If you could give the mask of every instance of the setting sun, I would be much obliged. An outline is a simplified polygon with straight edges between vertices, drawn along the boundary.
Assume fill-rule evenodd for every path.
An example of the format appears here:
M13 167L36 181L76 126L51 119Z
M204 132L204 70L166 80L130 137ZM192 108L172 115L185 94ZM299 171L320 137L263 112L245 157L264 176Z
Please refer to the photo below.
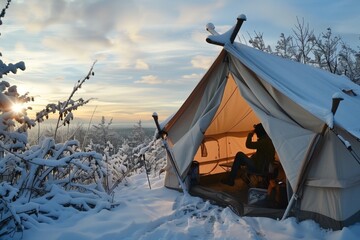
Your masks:
M12 110L13 111L16 113L18 113L22 112L23 108L24 108L22 104L16 103L14 105L13 103Z

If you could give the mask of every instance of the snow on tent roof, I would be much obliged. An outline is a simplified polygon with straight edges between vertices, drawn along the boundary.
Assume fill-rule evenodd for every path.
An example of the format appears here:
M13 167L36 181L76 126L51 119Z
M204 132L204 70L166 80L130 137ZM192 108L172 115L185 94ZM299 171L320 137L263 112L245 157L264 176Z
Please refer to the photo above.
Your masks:
M282 58L278 56L269 54L239 43L225 44L224 48L233 55L239 59L250 69L256 73L262 79L269 83L279 91L313 114L315 116L323 121L331 127L333 127L333 123L345 129L357 138L360 138L360 111L358 111L360 104L360 86L350 81L347 77L334 74L327 71L297 62ZM332 99L334 94L338 94L345 100L341 102L333 120L331 111ZM346 94L343 90L352 90L352 94Z

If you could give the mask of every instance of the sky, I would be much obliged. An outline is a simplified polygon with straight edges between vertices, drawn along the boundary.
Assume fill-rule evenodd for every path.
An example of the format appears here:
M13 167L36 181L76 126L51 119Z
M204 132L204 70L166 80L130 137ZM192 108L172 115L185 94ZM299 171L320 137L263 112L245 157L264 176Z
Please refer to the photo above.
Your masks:
M25 62L26 70L15 75L10 74L2 79L18 86L19 93L29 92L36 99L32 104L33 110L27 113L32 116L48 104L66 100L77 81L85 76L95 61L94 76L85 82L82 88L75 94L74 98L93 99L90 103L75 112L75 119L87 122L99 122L102 116L116 124L130 126L141 120L144 126L154 127L151 116L153 112L157 112L161 121L177 111L199 81L221 50L221 47L206 43L205 39L210 34L204 29L207 23L212 22L219 33L223 33L235 24L237 15L245 14L247 18L236 40L245 43L255 32L262 33L267 44L274 45L281 34L290 35L297 22L297 18L304 20L317 35L325 31L330 26L334 35L339 35L356 50L360 43L359 16L360 0L300 0L210 0L206 1L194 0L173 1L157 0L126 0L121 1L107 0L13 0L1 25L0 48L3 61L7 63Z

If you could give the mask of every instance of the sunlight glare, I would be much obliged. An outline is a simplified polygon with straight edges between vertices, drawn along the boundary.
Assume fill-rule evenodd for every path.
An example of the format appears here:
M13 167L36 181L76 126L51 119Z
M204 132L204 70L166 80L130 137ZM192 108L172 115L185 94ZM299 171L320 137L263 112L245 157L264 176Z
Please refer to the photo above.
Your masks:
M22 104L16 103L14 105L13 103L12 110L13 111L16 113L21 113L24 107L23 108Z

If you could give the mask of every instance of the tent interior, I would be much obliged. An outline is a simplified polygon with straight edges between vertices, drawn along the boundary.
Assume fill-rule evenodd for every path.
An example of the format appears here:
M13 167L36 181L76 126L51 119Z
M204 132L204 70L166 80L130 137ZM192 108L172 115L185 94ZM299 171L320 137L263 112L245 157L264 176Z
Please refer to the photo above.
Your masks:
M244 213L244 206L248 206L250 201L257 201L258 199L251 199L251 193L256 193L261 201L266 194L269 180L268 177L260 176L248 176L244 180L244 172L246 172L246 168L241 168L235 181L235 186L229 186L220 182L225 178L230 170L236 153L240 151L250 156L255 150L246 148L245 144L248 133L254 129L254 124L261 122L255 113L241 95L237 85L231 74L229 74L221 102L214 117L206 131L202 142L198 149L194 158L199 164L199 184L190 188L190 193L200 196L206 199L213 200L218 204L224 201L224 206L230 204L235 212L241 211L241 215L256 215L252 208L252 214L248 214ZM282 169L277 155L273 165L277 170L276 180L281 181L283 188L286 181L285 174ZM269 217L281 217L282 211L278 211L278 214L270 214ZM260 210L262 217L266 211ZM287 202L287 195L283 196L284 200ZM252 141L256 141L256 136L255 134ZM275 208L286 208L286 205ZM258 206L270 205L262 203Z

